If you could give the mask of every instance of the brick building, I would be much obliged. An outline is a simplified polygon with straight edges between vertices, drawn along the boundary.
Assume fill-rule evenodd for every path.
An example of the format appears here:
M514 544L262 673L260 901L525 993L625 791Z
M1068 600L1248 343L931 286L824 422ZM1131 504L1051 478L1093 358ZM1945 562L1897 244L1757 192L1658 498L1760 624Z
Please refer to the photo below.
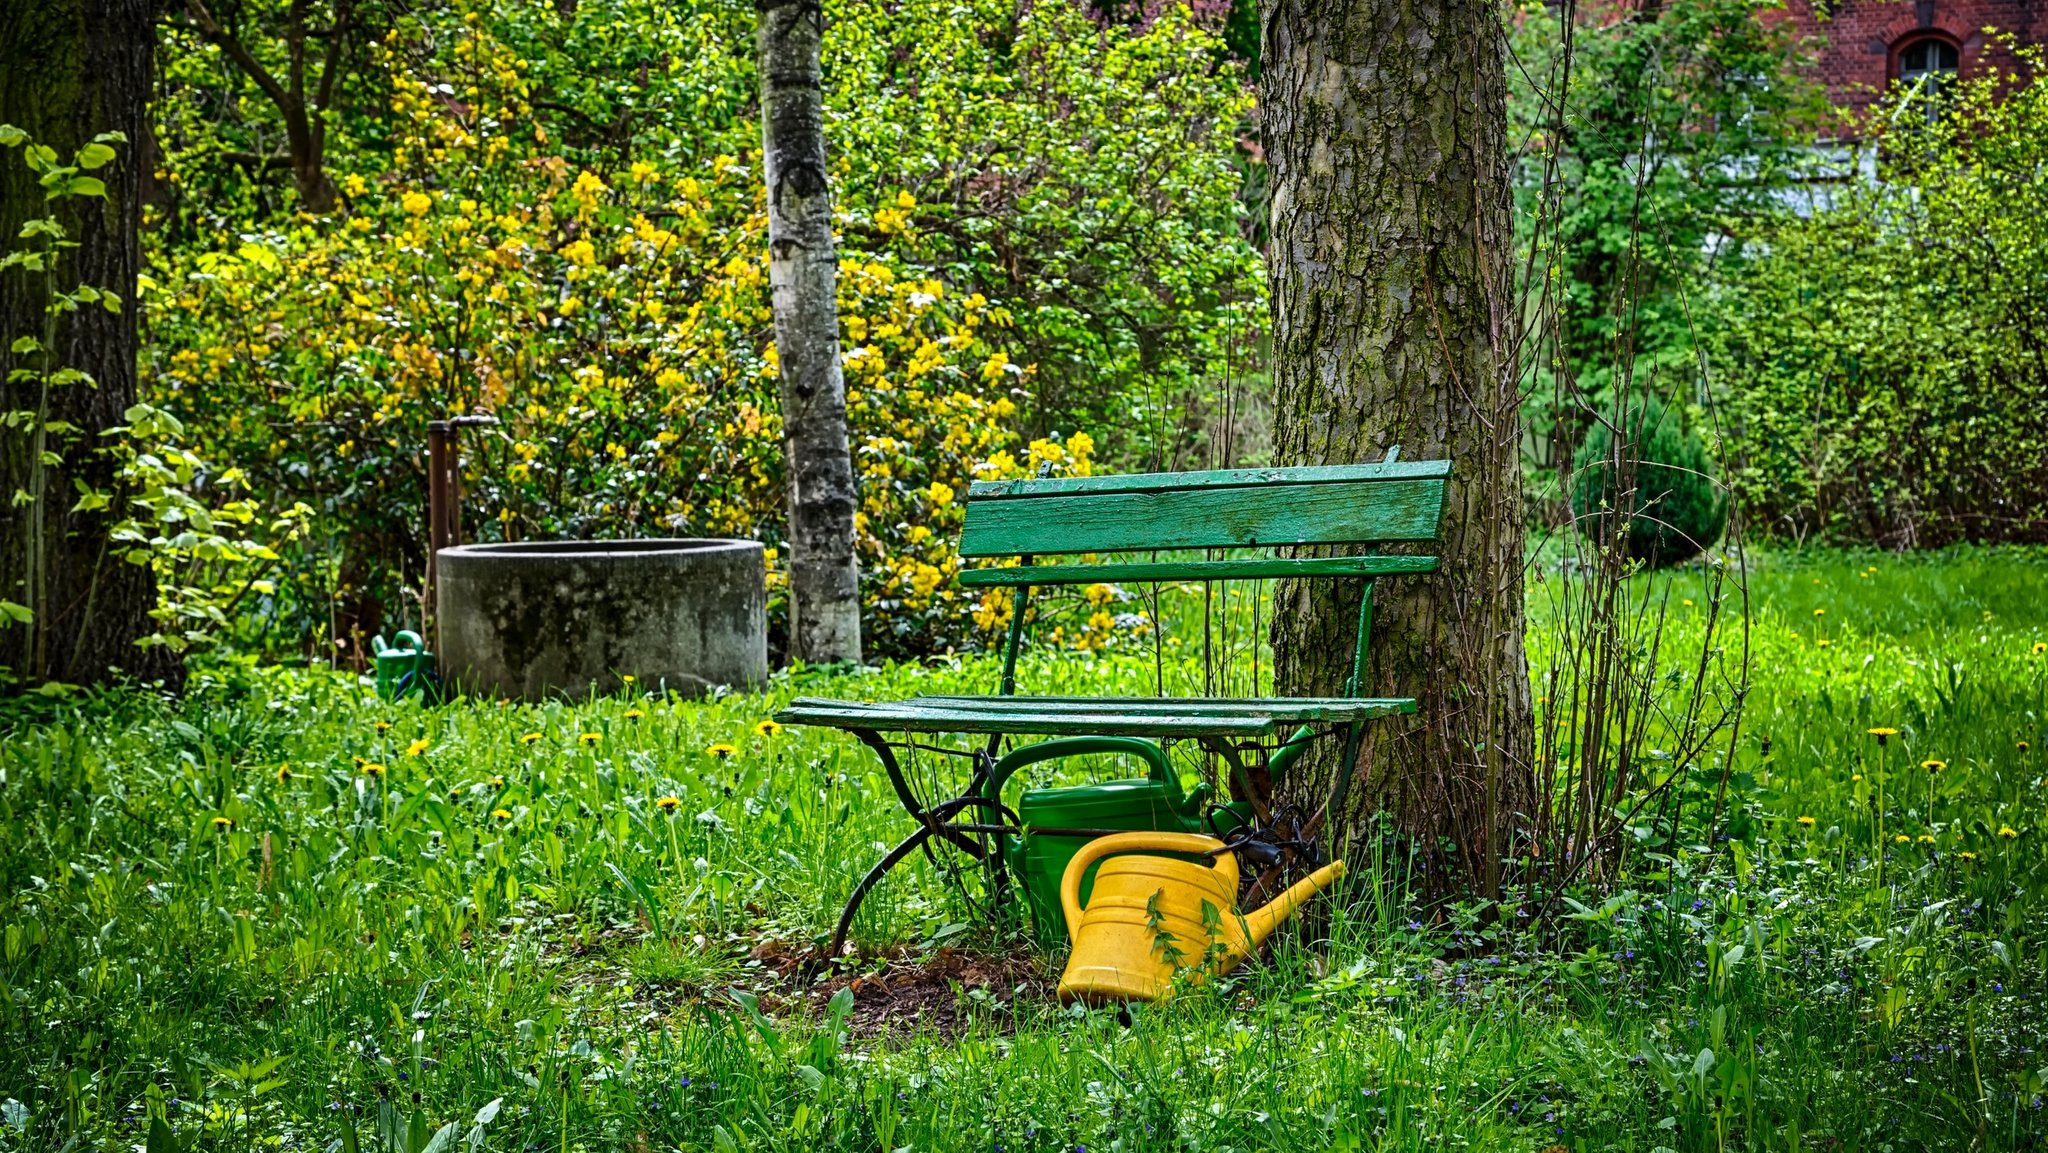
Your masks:
M1937 85L1942 75L1974 76L1989 68L2012 68L2014 55L1984 31L1988 27L2010 34L2023 44L2048 44L2048 0L1787 0L1786 15L1804 35L1826 38L1815 66L1833 104L1861 113L1891 82L1933 72Z

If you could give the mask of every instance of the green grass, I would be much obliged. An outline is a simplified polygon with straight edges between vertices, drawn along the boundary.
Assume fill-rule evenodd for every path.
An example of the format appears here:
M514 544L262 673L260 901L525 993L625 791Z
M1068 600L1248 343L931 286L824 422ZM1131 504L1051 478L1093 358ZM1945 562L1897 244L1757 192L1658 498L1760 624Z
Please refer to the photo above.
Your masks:
M696 703L622 698L543 706L389 707L346 678L239 667L212 674L179 701L131 691L21 716L0 742L0 1014L0 1149L130 1149L161 1115L181 1149L409 1149L447 1124L489 1149L1092 1149L1883 1150L2040 1148L2048 960L2048 876L2041 851L2048 747L2048 563L2040 553L1962 551L1915 559L1839 554L1764 557L1750 579L1756 671L1733 778L1734 842L1639 853L1629 874L1541 931L1458 907L1423 920L1374 861L1358 861L1348 902L1325 904L1315 948L1293 936L1218 990L1129 1014L1063 1011L1044 996L1054 957L940 988L946 1024L871 1032L856 994L851 1027L778 976L776 961L821 939L856 876L908 826L867 751L839 733L756 730L778 700L801 691L872 697L989 688L994 670L980 658ZM895 975L956 946L976 955L1018 947L977 921L921 858L891 875L856 928L859 942L896 953ZM1023 679L1038 692L1151 686L1149 655L1031 658ZM1697 624L1675 606L1674 637ZM1880 749L1869 727L1901 730Z

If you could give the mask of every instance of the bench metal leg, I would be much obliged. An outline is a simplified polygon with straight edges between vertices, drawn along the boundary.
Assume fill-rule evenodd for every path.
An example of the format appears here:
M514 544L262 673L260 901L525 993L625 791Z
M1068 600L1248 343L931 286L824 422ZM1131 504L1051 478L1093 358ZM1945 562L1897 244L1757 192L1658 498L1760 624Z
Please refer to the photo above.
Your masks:
M852 922L867 893L896 865L925 843L933 834L935 826L925 824L892 849L860 879L849 898L838 921L823 962L828 965L835 961L841 954Z
M935 839L953 847L990 868L995 900L999 906L1005 894L1006 878L1000 848L993 840L1018 827L1018 818L997 798L983 794L993 761L982 757L963 795L926 808L909 785L892 747L874 730L853 730L878 756L908 813L920 826L886 854L856 884L835 927L829 946L820 961L827 966L840 956L853 920L866 896L890 870L921 848L930 857ZM1008 820L1009 825L972 824L956 827L954 817L967 810L989 810L997 821ZM984 836L993 839L989 845L977 838Z

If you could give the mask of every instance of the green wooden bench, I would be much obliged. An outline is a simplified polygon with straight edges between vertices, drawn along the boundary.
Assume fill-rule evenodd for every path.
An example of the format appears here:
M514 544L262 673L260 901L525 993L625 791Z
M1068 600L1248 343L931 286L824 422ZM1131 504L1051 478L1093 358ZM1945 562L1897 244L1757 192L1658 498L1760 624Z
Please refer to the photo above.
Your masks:
M1358 697L1372 625L1375 580L1434 571L1438 559L1424 555L1311 555L1347 546L1438 540L1449 461L1398 462L1396 449L1380 464L1224 470L974 483L968 495L960 551L963 558L1018 558L1019 564L966 569L957 580L966 589L1011 588L1015 592L996 693L978 696L926 696L881 703L799 697L775 716L780 723L846 729L874 750L917 828L856 884L825 957L837 958L861 900L889 869L920 849L948 846L989 867L998 900L1005 889L999 838L1019 835L1023 824L1003 798L1004 785L1025 766L1082 754L1125 753L1147 763L1174 805L1187 805L1160 741L1195 740L1230 769L1233 790L1254 825L1270 819L1256 776L1273 779L1316 738L1343 739L1330 796L1302 835L1312 838L1323 813L1341 813L1367 721L1416 710L1414 699ZM1090 698L1018 695L1015 675L1030 592L1038 586L1261 580L1346 577L1363 582L1351 675L1342 696L1309 698ZM970 757L975 767L959 795L936 801L917 795L895 754L908 746ZM978 750L959 752L917 740L932 733L985 737ZM1108 555L1103 563L1040 563L1043 557ZM1007 737L1054 737L1003 752ZM1268 550L1261 555L1214 558L1222 551ZM1084 838L1107 829L1051 830Z

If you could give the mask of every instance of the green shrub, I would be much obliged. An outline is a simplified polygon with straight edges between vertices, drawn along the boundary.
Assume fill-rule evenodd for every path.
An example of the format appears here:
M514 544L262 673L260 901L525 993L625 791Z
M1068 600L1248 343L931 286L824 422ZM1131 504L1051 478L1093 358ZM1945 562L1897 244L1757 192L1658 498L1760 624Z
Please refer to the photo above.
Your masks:
M1629 519L1622 543L1628 556L1656 568L1693 557L1719 540L1727 524L1727 505L1702 441L1652 395L1630 408L1621 431L1604 420L1595 424L1574 456L1571 500L1575 523L1597 541L1609 537L1612 516L1625 509Z
M1884 163L1883 180L1851 183L1834 192L1835 204L1807 218L1786 220L1750 246L1763 254L1704 302L1709 364L1721 394L1731 486L1750 523L1787 538L1908 548L1956 543L2048 540L2048 306L2048 99L2038 50L2021 51L2023 83L1994 73L1950 85L1935 118L1899 93L1872 114L1867 144Z

